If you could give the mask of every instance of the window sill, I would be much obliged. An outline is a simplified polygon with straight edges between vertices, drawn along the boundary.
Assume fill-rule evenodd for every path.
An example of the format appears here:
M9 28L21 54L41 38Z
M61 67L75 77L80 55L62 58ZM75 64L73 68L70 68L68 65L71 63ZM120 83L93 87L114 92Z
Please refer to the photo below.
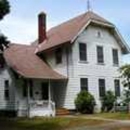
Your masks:
M119 67L119 64L113 64L114 67Z
M84 64L88 64L90 62L86 61L79 61L79 63Z
M105 65L105 63L97 63L97 65Z

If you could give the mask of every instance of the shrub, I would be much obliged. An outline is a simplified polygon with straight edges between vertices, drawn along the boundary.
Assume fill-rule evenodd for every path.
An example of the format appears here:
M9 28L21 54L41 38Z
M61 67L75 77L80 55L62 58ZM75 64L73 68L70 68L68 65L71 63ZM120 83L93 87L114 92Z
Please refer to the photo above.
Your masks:
M107 91L104 97L102 97L102 109L103 113L104 111L108 112L111 111L114 105L115 100L116 102L116 97L114 95L112 91Z
M95 100L94 98L89 92L85 91L81 91L77 96L77 98L75 100L75 105L77 110L82 113L92 114L94 112Z

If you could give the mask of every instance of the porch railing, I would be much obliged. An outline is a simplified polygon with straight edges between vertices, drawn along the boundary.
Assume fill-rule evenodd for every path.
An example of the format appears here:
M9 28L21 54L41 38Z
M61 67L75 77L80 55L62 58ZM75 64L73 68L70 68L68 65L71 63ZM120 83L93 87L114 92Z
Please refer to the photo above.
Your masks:
M44 116L44 112L47 111L49 112L45 115L48 116L55 116L56 111L55 108L55 103L53 101L43 100L33 100L35 101L30 101L29 104L24 104L24 105L19 103L18 107L19 105L18 110L20 110L21 112L19 113L23 113L22 112L22 109L24 114L26 110L26 113L28 113L29 111L30 115L30 116L34 114L34 112L36 116L39 116L38 113L39 115L39 110L41 114L42 112ZM37 112L37 115L36 114Z

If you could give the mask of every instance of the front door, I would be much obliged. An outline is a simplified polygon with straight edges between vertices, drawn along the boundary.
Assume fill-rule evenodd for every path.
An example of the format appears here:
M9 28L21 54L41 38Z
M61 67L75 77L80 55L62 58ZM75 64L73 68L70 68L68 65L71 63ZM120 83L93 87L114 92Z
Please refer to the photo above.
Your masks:
M41 88L42 86L41 90L42 100L48 100L49 94L48 95L49 89L48 88L48 84L49 83L45 82L43 84L42 82Z

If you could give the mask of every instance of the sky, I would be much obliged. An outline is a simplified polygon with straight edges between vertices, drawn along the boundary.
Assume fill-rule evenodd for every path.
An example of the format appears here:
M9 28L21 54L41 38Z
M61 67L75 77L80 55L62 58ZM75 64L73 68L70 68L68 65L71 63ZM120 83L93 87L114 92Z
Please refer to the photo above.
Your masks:
M49 29L54 26L59 24L69 19L74 17L87 11L87 0L9 0L11 7L11 12L1 21L0 22L0 32L6 35L11 42L16 43L25 44L29 44L37 38L37 14L43 11L47 14L47 29ZM91 4L91 7L93 11L116 25L126 42L130 47L130 25L129 27L130 21L130 0L90 0ZM130 56L128 55L129 56L124 56L124 62L129 63L130 63Z

